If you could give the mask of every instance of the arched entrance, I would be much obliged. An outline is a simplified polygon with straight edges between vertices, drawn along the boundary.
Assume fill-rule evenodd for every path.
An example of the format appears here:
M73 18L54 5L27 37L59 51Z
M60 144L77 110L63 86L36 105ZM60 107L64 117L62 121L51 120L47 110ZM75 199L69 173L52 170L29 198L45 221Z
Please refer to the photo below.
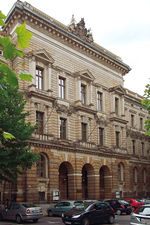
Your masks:
M60 197L61 201L63 199L74 199L74 182L73 169L72 165L68 162L63 162L59 167L59 183Z
M110 175L110 171L108 167L106 166L102 166L100 169L99 174L100 178L99 180L100 184L99 182L100 192L100 199L103 199L101 200L111 198L112 188L112 179L111 179L112 177Z
M85 164L82 169L82 198L85 199L94 199L95 195L95 182L94 171L93 167L89 164Z

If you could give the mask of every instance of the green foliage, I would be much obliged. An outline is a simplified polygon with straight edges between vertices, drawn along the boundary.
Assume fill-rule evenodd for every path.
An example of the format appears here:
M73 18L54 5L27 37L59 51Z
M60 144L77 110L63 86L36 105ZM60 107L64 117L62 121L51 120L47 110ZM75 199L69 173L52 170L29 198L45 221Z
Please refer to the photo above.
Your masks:
M15 32L17 33L18 40L18 44L19 48L24 49L22 48L29 47L29 41L33 35L32 33L26 30L26 28L25 23L21 25L22 26L17 27Z
M0 89L0 126L2 131L5 130L1 138L0 153L0 179L2 179L10 182L15 180L18 174L22 172L25 168L31 168L32 164L37 161L39 155L30 151L30 145L28 141L31 137L33 131L34 131L35 127L31 126L30 122L25 122L25 118L30 114L28 112L24 112L24 107L27 101L23 99L23 93L18 92L18 87L12 87L5 83L5 89ZM11 136L13 133L13 139Z
M144 96L145 97L142 101L142 103L146 110L147 110L149 115L150 115L150 84L147 84L145 89ZM147 135L150 136L150 120L149 119L145 121L145 127L147 131Z
M0 26L4 26L5 24L4 19L6 19L6 17L0 10Z
M24 107L27 101L23 99L23 93L20 93L18 89L18 80L17 76L11 68L2 60L0 60L0 180L5 180L9 182L14 182L17 178L18 174L20 174L26 169L31 168L32 164L38 160L38 154L31 151L30 146L29 140L36 126L31 126L30 122L25 122L26 118L29 114L28 112L24 112ZM22 49L29 46L29 41L33 35L28 31L26 30L25 23L16 29L18 40L17 44L20 49L19 50L11 40L9 35L5 37L0 36L0 45L3 50L3 55L6 60L13 61L16 56L23 58L23 53ZM22 80L31 81L33 76L25 73L21 73L18 77ZM5 25L4 21L5 17L0 10L0 27Z

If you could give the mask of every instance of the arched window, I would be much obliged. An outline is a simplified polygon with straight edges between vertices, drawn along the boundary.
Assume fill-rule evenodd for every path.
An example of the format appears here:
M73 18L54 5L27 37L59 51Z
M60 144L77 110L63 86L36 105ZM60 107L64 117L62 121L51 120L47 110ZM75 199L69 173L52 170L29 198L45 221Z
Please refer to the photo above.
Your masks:
M122 163L119 163L118 166L118 180L119 182L123 182L124 180L124 167Z
M42 153L40 153L39 159L37 163L37 176L39 177L46 178L47 176L47 157Z
M136 166L133 170L133 180L134 184L137 184L137 170Z

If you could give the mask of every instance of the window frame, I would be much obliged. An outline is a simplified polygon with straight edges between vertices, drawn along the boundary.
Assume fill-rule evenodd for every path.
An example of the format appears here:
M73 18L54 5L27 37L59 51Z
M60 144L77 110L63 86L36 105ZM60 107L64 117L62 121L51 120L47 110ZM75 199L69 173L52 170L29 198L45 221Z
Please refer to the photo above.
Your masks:
M103 93L99 91L97 93L97 110L100 112L104 111L103 110Z
M84 104L85 106L86 102L86 92L87 86L85 84L81 83L81 100L82 104Z
M99 144L100 146L104 146L104 128L100 127L99 128Z
M62 117L60 117L59 121L60 119L60 124L59 128L60 132L60 139L64 139L63 140L67 139L67 119Z
M36 77L36 89L40 90L44 90L44 68L40 67L41 66L36 65L35 71ZM41 74L39 72L40 70ZM38 70L38 74L37 72Z
M81 125L81 132L82 138L81 136L82 141L86 142L87 140L87 123L82 122Z
M65 78L61 76L59 76L58 83L58 87L59 85L58 90L58 94L59 98L64 99L66 98L66 78Z
M38 125L37 130L36 128L36 133L41 134L45 133L44 132L44 112L36 111L36 122ZM40 117L42 118L39 118Z

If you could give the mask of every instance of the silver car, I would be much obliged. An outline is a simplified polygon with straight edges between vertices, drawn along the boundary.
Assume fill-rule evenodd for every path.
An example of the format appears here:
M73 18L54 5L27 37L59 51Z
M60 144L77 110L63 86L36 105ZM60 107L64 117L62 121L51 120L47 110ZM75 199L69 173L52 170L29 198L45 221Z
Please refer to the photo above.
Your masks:
M133 212L135 213L132 213L130 221L130 225L135 225L150 224L150 204L145 204L147 205L143 205L138 208Z
M23 222L21 221L25 221L32 220L34 222L36 222L43 216L41 207L34 206L33 204L20 202L21 203L16 203L18 202L10 204L8 207L7 207L0 211L0 216L1 220L13 220L17 222L19 224Z

